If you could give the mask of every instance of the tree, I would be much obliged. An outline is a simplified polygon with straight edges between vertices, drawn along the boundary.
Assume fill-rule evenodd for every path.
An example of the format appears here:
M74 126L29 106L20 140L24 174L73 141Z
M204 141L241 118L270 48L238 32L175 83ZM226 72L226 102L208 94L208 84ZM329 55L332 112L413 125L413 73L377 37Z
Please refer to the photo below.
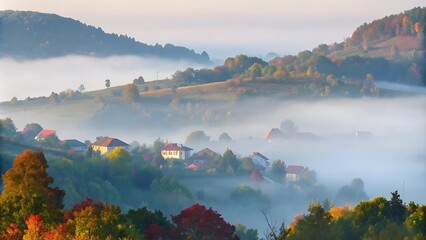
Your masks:
M108 89L111 85L111 81L108 79L106 79L105 81L105 85Z
M27 218L32 214L38 214L47 223L51 223L57 221L62 218L62 214L64 191L56 187L54 188L50 187L54 180L47 172L48 165L43 152L34 152L30 150L25 150L22 154L17 156L13 163L13 167L6 172L3 177L4 190L0 197L0 201L2 210L6 219L2 219L2 223L9 223L13 222L23 226L23 220Z
M149 189L149 188L151 184L154 180L162 177L163 175L161 171L157 168L150 166L145 166L135 173L134 179L135 185L142 189Z
M138 89L136 85L137 84L128 84L123 88L122 92L122 96L124 100L125 101L130 103L131 102L136 102L138 101L140 97Z
M106 155L106 156L114 170L115 171L119 173L127 173L129 169L128 170L128 165L131 161L131 157L130 153L126 150L122 148L115 148Z
M221 157L220 155L217 159L216 158L214 163L216 170L216 171L220 172L235 173L238 168L240 164L235 154L229 149L227 149Z
M192 132L187 136L186 141L185 143L188 145L202 145L207 143L210 141L210 137L206 135L206 133L202 130L198 130L193 132Z
M226 133L222 133L219 137L219 139L218 137L219 142L228 143L232 141L231 137Z
M48 98L49 102L53 104L59 103L60 99L58 94L54 92L52 92L50 96Z
M287 119L283 121L280 126L281 130L283 133L285 137L292 137L297 131L297 127L293 121L288 119Z
M187 206L189 206L192 201L192 195L189 189L183 185L174 178L169 176L165 176L155 179L151 184L150 188L151 188L153 195L153 199L152 206L158 209L162 209L165 214L175 213L179 210Z
M23 137L27 140L34 140L34 139L41 130L43 129L41 125L37 123L28 123L30 124L26 124L22 132Z
M275 180L281 182L285 181L286 169L286 165L284 161L280 160L276 160L272 162L272 167L271 174Z
M307 216L303 216L299 221L297 221L294 227L294 230L289 237L289 239L306 239L319 240L334 239L331 233L330 225L332 221L331 215L327 212L324 209L319 203L310 203L308 209L309 213Z
M195 204L190 207L183 210L177 215L172 217L172 221L176 224L176 228L174 231L174 239L194 239L213 240L220 239L224 240L233 239L238 239L235 233L236 227L224 221L220 214L215 211L211 208L208 209L204 206L199 204Z
M139 77L133 80L133 84L141 84L145 83L145 81L143 77L141 76L139 76Z
M336 201L338 204L355 203L356 203L362 200L367 200L368 198L364 190L364 183L361 178L357 178L353 179L350 185L346 185L339 189L336 195Z
M121 234L121 228L125 228L125 224L120 224L121 211L119 207L114 205L106 204L99 202L94 202L89 198L82 201L81 203L74 205L71 211L66 213L67 223L74 229L75 235L75 239L119 239Z
M252 205L265 207L269 207L270 205L270 199L259 190L254 189L249 186L242 184L232 191L230 195L230 199L240 204L247 205Z
M16 136L16 132L17 128L16 128L12 119L10 118L6 118L4 119L0 119L0 135L8 137L12 137Z
M153 212L150 211L145 207L142 208L134 209L129 210L127 214L123 217L130 221L141 235L146 233L150 226L154 224L159 227L168 231L171 227L171 224L163 214L160 210L156 210ZM146 239L153 239L148 236L145 235Z
M252 229L248 228L243 224L237 224L236 228L236 232L235 233L239 238L241 240L258 240L258 232L256 229Z
M82 84L78 87L78 91L82 93L84 90L85 92L85 88L84 84Z

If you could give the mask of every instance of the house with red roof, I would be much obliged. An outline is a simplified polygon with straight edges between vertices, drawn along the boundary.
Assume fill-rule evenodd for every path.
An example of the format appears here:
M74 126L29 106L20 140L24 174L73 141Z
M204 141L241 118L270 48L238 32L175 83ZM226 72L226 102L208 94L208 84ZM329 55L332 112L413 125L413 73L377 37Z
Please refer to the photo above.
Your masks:
M292 165L288 165L286 169L286 181L289 182L297 182L299 181L302 174L304 173L305 169L303 166Z
M277 128L272 128L263 135L263 138L269 141L275 140L277 139L281 139L285 138L285 137L284 133Z
M113 150L117 148L121 148L127 150L128 152L129 145L126 143L118 139L114 138L107 137L103 137L92 144L92 147L93 151L99 151L101 155L107 154L108 153Z
M193 164L195 164L198 170L199 169L203 169L211 165L214 160L218 155L217 153L208 148L205 148L193 154L189 160L188 158L188 164L190 164L189 166Z
M258 152L253 152L253 154L249 157L252 159L252 163L253 163L257 170L263 171L269 167L270 165L269 159L262 154Z
M35 138L36 140L41 141L47 138L48 136L56 134L56 130L55 130L44 129L40 131Z
M161 155L162 155L164 159L180 159L182 160L189 159L191 155L191 151L194 149L185 146L181 144L173 143L169 143L161 149Z

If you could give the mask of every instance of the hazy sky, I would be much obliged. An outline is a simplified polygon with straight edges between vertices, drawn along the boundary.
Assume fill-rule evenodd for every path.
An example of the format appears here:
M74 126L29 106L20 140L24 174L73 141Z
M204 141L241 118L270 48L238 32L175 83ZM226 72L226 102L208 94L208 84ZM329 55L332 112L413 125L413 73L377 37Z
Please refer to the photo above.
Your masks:
M214 58L223 58L240 53L253 54L265 54L269 52L276 52L280 54L296 53L302 50L311 49L321 43L341 42L346 37L350 36L355 28L364 23L392 14L396 14L414 7L426 5L424 0L353 0L349 1L335 0L310 1L306 0L217 0L213 1L201 0L124 0L120 1L102 0L1 0L0 9L27 10L54 13L79 20L86 24L101 27L104 31L128 35L148 44L158 43L162 44L169 43L186 46L200 52L205 50Z

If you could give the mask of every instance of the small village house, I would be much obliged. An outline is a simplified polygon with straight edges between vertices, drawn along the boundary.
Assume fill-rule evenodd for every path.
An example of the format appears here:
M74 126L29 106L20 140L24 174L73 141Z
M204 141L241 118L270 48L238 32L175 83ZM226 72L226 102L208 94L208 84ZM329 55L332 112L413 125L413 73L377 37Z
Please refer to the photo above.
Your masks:
M169 143L161 149L161 155L162 155L164 159L178 159L185 160L190 158L191 156L191 151L194 149L185 146L181 144L173 143Z
M286 169L286 181L289 182L297 182L299 181L301 176L305 170L306 169L302 166L292 165L288 165Z
M202 168L204 168L210 164L218 155L217 153L208 148L205 148L193 154L192 156L188 161L189 163L194 164L196 165L197 169Z
M275 140L278 139L283 139L285 137L282 131L281 131L277 128L272 128L263 135L263 138L269 141Z
M270 166L270 164L269 159L262 154L258 152L253 152L253 153L250 157L252 160L252 162L257 170L264 171Z
M44 129L40 131L35 138L35 140L40 141L44 140L51 135L52 135L56 134L56 130L54 130Z
M63 144L71 150L78 152L85 152L87 149L87 145L75 139L68 139L63 141Z
M107 137L103 137L92 144L92 147L93 151L99 151L101 155L107 154L108 153L113 150L117 148L122 148L128 151L129 145L126 143L118 139L114 138Z

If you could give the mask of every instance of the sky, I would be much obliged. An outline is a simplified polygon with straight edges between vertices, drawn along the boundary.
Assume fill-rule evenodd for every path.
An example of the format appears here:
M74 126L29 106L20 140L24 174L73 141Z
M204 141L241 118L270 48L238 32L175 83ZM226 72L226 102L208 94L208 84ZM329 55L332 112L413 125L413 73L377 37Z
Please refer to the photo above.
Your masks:
M110 33L125 34L145 43L152 44L158 43L163 45L167 43L183 46L193 49L197 52L207 51L212 59L224 59L241 53L260 56L273 52L280 54L294 54L305 49L312 49L322 43L330 44L341 41L352 34L356 27L391 14L396 14L417 6L425 6L424 0L358 0L354 1L330 0L315 1L311 0L217 0L213 1L201 0L123 0L119 1L105 0L30 0L1 0L0 9L23 10L53 13L78 20L89 25L100 27L105 31Z

